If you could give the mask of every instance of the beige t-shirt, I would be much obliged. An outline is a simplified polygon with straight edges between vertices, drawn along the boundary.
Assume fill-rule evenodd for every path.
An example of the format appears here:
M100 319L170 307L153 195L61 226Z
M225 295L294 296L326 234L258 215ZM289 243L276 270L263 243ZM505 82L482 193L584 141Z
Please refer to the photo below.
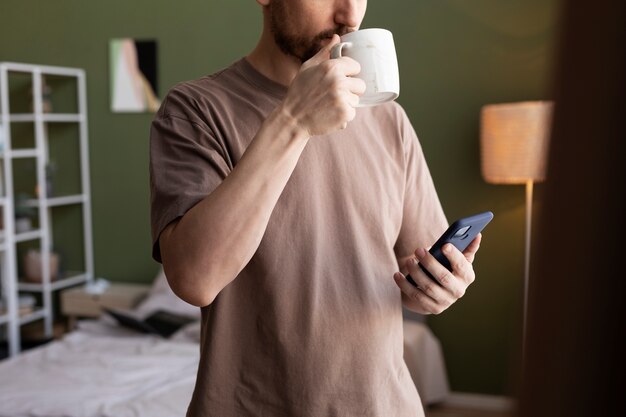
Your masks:
M259 248L243 271L202 312L201 353L197 381L187 416L321 417L338 416L414 417L424 415L420 399L403 359L401 293L391 277L398 267L396 258L432 244L447 225L416 135L401 107L394 102L370 108L358 108L356 117L345 130L310 139L273 212ZM288 89L259 74L244 58L216 74L176 85L167 95L153 123L151 133L151 177L153 257L160 261L158 238L164 227L212 192L233 169L269 113L282 101Z

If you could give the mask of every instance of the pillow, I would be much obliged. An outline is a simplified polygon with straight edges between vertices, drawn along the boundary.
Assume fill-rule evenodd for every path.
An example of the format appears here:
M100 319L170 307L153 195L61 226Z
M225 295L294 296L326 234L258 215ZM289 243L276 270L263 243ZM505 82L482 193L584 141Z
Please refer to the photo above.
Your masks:
M161 267L146 298L135 308L135 312L139 317L144 318L158 310L163 310L184 316L188 316L200 319L201 313L200 308L187 303L174 294L169 285L165 273Z
M199 320L185 326L179 330L170 337L170 340L174 341L185 342L199 343L201 338L201 323Z

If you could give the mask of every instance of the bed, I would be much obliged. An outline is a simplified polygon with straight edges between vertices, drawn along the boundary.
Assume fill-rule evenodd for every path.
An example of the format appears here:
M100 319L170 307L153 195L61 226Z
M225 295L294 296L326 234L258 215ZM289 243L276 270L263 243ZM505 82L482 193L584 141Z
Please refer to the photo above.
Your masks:
M120 326L108 316L97 320L80 321L77 329L61 339L0 362L0 417L126 417L179 417L184 415L192 393L198 364L200 327L198 321L187 325L167 339L158 336L142 334ZM444 362L438 340L423 323L405 320L404 325L405 360L424 403L428 404L442 401L449 393ZM176 298L167 285L164 275L159 273L148 296L135 310L136 315L145 317L157 308L165 309L177 314L199 315L199 311Z

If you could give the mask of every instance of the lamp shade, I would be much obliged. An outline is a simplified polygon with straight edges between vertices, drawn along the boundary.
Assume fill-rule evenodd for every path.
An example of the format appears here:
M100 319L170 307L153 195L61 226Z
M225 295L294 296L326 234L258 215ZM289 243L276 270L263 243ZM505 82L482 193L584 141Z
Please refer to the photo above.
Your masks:
M546 101L530 101L516 103L494 104L483 106L481 113L481 168L483 177L488 183L501 184L520 184L529 181L538 182L543 181L545 177L553 103Z

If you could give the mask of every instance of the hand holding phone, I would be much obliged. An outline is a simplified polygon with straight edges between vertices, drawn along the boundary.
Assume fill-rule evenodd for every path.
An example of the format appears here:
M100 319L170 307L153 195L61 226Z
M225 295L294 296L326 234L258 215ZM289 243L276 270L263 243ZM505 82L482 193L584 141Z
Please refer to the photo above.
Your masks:
M462 218L454 222L442 235L431 248L428 252L434 257L444 266L452 272L452 267L449 261L442 251L443 246L448 243L453 244L459 251L463 252L475 238L493 218L493 213L489 211ZM427 276L436 282L439 283L433 275L420 264L420 268L424 271ZM418 286L409 273L405 278L414 286Z

